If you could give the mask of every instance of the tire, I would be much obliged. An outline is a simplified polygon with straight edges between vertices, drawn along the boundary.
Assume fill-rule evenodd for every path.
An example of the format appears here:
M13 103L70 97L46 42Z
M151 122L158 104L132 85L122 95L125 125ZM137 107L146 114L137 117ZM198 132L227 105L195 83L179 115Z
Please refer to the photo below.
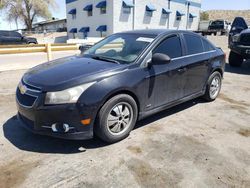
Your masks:
M243 63L243 59L242 56L232 51L230 51L229 58L229 65L233 67L241 67L242 63Z
M218 96L220 92L222 83L222 75L217 71L216 71L212 73L209 78L207 83L205 95L203 97L206 101L210 102L215 100Z
M134 127L136 123L138 114L138 109L137 105L135 101L130 95L124 94L120 94L116 96L115 96L107 101L102 107L99 112L97 116L96 123L94 130L95 135L101 139L102 140L108 143L114 143L124 139L127 137Z
M214 36L218 35L217 34L217 32L214 32Z

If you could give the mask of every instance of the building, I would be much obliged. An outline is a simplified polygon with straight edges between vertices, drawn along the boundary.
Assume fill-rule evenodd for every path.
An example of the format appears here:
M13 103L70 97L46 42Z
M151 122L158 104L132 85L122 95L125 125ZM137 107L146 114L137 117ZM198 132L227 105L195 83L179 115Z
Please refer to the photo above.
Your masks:
M67 31L67 26L66 19L51 19L53 20L49 20L40 22L33 24L33 30L37 32L42 32L46 31L47 32L52 32L50 31L54 32L57 31L55 32L60 32Z
M160 28L198 30L199 16L201 5L201 0L66 0L67 22L68 32L69 38L78 38L80 39L88 37L102 37L114 33L128 30L154 28Z

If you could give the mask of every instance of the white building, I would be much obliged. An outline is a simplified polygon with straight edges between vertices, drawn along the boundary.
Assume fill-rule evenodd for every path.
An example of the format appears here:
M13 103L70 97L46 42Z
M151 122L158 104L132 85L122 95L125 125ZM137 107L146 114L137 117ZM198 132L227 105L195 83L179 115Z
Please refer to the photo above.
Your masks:
M198 29L199 15L201 7L201 0L66 0L67 18L67 25L69 38L77 38L81 39L87 37L100 37L127 30L152 28L156 29L160 28L197 30Z

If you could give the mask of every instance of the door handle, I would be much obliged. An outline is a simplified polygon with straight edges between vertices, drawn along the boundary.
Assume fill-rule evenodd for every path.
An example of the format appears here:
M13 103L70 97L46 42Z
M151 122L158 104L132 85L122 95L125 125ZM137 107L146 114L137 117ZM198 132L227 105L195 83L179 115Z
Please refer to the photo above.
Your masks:
M178 71L180 74L182 72L186 72L187 70L187 68L185 67L181 67L183 68L179 68Z

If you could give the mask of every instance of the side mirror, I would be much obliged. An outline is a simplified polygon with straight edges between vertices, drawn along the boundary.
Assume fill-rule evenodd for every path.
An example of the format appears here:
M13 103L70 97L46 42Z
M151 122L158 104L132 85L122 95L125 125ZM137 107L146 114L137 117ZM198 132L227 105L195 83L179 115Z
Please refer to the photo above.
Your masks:
M153 53L152 59L150 63L152 65L160 65L167 64L171 62L171 59L168 55L160 53L155 53L154 55Z
M87 50L93 46L91 45L82 45L78 47L80 48L78 49L82 52L80 53L83 53Z

